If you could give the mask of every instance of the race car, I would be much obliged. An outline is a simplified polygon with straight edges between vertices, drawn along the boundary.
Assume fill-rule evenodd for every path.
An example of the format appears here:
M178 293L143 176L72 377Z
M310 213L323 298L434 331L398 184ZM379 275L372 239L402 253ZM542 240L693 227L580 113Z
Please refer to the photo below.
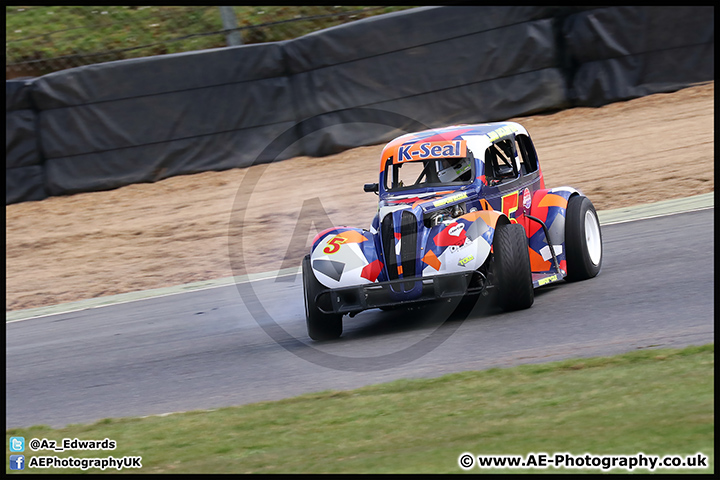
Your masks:
M578 190L566 186L547 189L531 137L523 126L513 121L453 126L402 135L387 144L381 153L379 183L364 184L364 190L379 195L378 210L369 228L335 227L320 232L313 240L310 254L306 255L302 264L305 309L308 335L318 341L338 338L343 332L342 317L373 308L390 309L417 303L493 293L499 306L506 311L525 309L533 305L535 288L561 281L576 281L595 277L601 269L603 252L601 227L593 203Z

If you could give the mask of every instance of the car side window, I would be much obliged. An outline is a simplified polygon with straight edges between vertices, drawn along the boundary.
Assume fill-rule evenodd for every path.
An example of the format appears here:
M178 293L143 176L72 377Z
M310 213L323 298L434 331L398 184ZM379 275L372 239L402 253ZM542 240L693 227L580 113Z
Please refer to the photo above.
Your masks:
M486 178L489 185L493 186L514 180L519 176L517 153L513 140L509 139L505 139L495 143L486 149L485 156L485 166Z
M531 140L527 135L519 134L515 136L515 146L518 153L518 157L520 161L520 170L523 175L526 175L535 172L538 168L538 163L535 150Z

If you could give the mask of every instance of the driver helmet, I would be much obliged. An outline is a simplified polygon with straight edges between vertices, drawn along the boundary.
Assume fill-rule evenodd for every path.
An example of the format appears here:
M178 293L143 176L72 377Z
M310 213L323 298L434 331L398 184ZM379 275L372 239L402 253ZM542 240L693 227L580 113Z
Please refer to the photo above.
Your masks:
M469 156L462 158L451 158L439 160L437 165L438 171L438 177L441 182L446 183L457 181L462 176L471 170L471 160Z

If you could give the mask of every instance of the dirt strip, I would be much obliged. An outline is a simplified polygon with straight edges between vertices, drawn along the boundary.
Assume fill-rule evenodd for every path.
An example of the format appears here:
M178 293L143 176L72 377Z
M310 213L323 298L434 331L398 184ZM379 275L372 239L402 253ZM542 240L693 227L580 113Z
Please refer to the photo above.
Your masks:
M251 195L243 229L244 263L247 274L281 269L304 201L318 198L334 224L368 227L377 207L377 196L362 191L362 184L377 181L381 145L358 148L323 158L300 157L269 165L175 177L152 184L136 184L110 191L86 193L6 206L6 311L10 311L236 275L231 267L228 235L231 215L243 177L251 170L263 173ZM571 186L581 190L601 210L714 192L714 82L666 94L659 94L596 108L577 108L544 115L512 119L524 125L534 139L547 187ZM293 259L299 259L307 247L291 249ZM317 231L309 230L306 246Z

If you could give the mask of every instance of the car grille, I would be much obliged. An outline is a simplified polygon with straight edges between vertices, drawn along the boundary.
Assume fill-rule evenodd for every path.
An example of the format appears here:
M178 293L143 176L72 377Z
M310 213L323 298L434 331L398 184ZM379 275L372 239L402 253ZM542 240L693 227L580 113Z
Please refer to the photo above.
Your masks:
M386 215L382 221L381 228L383 251L389 280L393 280L398 278L397 263L397 259L395 253L395 243L392 213Z
M414 277L416 273L417 223L416 217L409 211L403 211L401 215L401 223L400 228L401 238L400 263L403 278ZM383 220L381 226L381 231L383 246L383 251L387 267L388 274L388 278L392 280L400 278L395 250L396 242L394 232L393 215L388 213ZM413 285L409 283L409 288Z
M417 226L416 218L410 211L403 211L401 218L401 236L402 240L401 247L401 259L403 270L403 278L415 277L416 263Z

